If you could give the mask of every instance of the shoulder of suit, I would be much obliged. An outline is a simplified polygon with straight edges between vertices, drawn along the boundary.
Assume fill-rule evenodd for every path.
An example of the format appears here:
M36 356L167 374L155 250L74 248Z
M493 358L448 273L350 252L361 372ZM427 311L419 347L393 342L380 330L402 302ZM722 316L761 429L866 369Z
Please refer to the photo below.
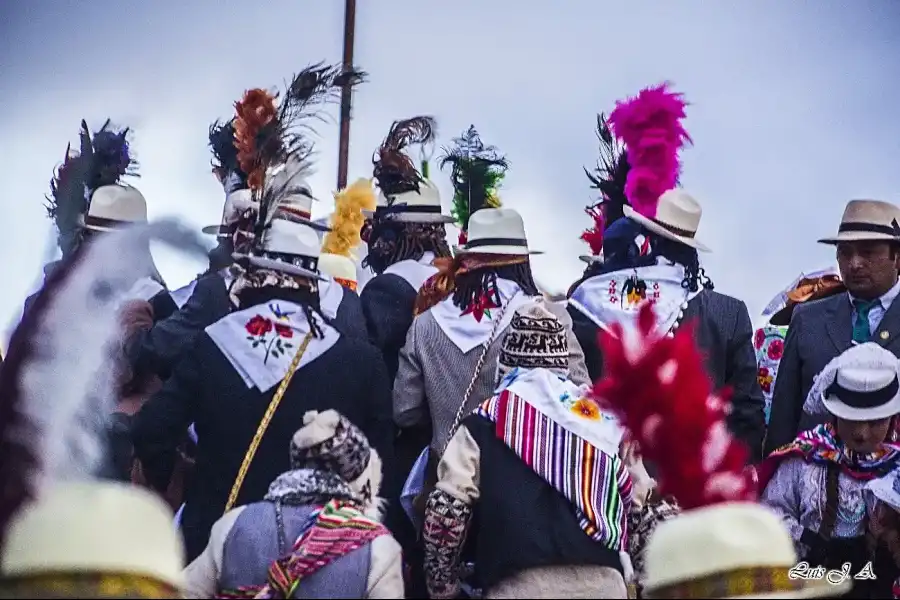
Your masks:
M704 301L708 304L728 308L734 310L738 310L742 307L746 307L746 303L738 298L713 290L704 290L694 298L695 300Z
M798 315L819 314L830 310L844 300L844 294L838 294L828 297L802 303L796 306L792 314L791 321L795 323Z
M391 273L383 273L372 278L363 289L362 296L370 296L374 293L389 294L394 294L402 296L416 296L417 290L405 279L399 275Z

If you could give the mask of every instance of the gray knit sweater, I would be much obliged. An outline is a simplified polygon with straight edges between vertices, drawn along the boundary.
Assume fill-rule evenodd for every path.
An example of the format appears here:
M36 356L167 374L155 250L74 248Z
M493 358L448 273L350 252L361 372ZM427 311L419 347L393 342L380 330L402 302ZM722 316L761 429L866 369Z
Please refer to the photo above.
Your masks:
M428 310L416 318L408 332L405 345L399 355L399 366L393 389L393 407L395 423L402 428L423 424L430 416L433 428L432 448L439 453L447 441L456 415L483 349L481 344L464 354L448 337ZM508 326L493 340L464 414L469 412L486 399L492 396L496 385L496 370L502 340ZM572 330L571 318L561 305L536 297L535 302L542 302L568 329L570 380L577 384L590 383L583 352Z

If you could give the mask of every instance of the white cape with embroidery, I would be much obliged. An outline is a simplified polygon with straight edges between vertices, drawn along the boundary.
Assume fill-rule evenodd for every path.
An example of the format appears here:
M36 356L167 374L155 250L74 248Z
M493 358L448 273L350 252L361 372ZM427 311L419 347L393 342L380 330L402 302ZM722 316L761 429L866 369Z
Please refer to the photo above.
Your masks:
M653 265L631 269L625 269L591 277L580 284L569 299L569 304L589 318L599 327L609 331L612 324L619 323L627 330L636 330L638 311L644 300L652 302L659 333L667 333L679 322L688 304L699 292L692 292L682 286L686 271L682 265Z
M433 306L430 310L435 320L445 334L464 354L488 341L494 328L495 320L501 309L496 307L464 313L453 303L452 296ZM504 308L500 324L497 330L498 335L509 325L516 311L524 305L537 299L524 293L518 284L509 280L497 279L497 286L501 304Z
M422 258L417 261L410 259L400 261L389 266L385 269L384 274L391 274L399 276L408 283L416 290L420 290L423 285L428 278L437 273L438 269L432 264L435 259L434 253L430 252L425 252Z
M589 397L589 386L579 386L548 369L543 368L529 369L514 368L503 379L494 393L499 393L506 390L520 398L556 424L586 441L602 452L614 456L618 454L623 434L623 430L615 416L599 408ZM588 414L583 414L578 407L585 401L591 409Z
M206 328L206 332L239 374L248 387L255 387L264 393L282 381L285 376L294 357L310 328L302 307L290 302L275 300L232 313ZM314 315L315 322L324 334L322 338L312 337L299 363L298 370L320 357L338 341L340 334L320 317Z

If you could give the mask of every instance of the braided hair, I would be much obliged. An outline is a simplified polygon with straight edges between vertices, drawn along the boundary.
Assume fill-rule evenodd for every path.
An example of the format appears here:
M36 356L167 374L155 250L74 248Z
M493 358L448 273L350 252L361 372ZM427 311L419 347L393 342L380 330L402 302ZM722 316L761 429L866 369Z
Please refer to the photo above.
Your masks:
M413 223L384 218L376 218L372 223L364 226L363 237L368 241L368 254L362 262L363 268L371 268L376 274L380 274L391 265L404 260L420 260L426 252L432 252L437 257L450 257L451 253L446 237L446 230L443 223Z
M454 305L463 310L484 296L491 299L498 305L502 303L497 286L497 278L510 280L518 284L526 294L533 296L540 295L532 274L530 262L526 261L522 263L497 267L485 267L461 274L456 277L455 286L452 297Z

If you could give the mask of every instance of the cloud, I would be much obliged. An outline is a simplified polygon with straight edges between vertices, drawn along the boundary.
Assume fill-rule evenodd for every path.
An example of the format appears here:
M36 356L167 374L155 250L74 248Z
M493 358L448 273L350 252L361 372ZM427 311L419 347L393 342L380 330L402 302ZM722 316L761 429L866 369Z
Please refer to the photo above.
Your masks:
M437 116L442 144L474 122L486 142L497 145L512 163L502 194L505 205L522 211L532 245L549 253L534 259L539 278L557 291L566 289L584 267L577 257L587 249L577 238L590 221L582 211L591 196L582 168L595 162L594 115L647 85L670 79L690 102L687 126L697 145L685 151L683 185L704 204L700 237L716 251L703 259L718 289L746 300L754 314L799 272L830 264L833 255L814 240L834 230L845 202L852 197L874 197L899 202L900 172L896 168L900 122L895 107L900 69L897 29L900 13L895 3L828 5L766 1L717 3L693 1L602 3L575 0L525 7L510 0L433 3L393 0L389 3L360 3L357 16L356 59L371 77L354 97L349 177L371 176L371 155L394 119L425 113ZM37 0L0 9L5 76L0 82L1 125L4 136L0 159L7 171L4 205L9 226L0 244L7 261L0 319L16 319L24 296L38 284L49 229L41 203L52 172L83 116L97 126L107 117L133 127L142 176L136 183L149 200L151 217L177 215L197 227L219 220L222 192L210 174L206 135L209 122L231 115L232 104L246 87L279 85L309 62L339 60L343 18L341 2L316 3L285 0L257 5L212 0L140 2ZM315 216L328 214L336 173L337 120L319 126L319 157L312 185L323 202L314 207ZM198 269L157 253L161 271L173 287L186 282ZM433 166L447 208L451 202L450 181Z

